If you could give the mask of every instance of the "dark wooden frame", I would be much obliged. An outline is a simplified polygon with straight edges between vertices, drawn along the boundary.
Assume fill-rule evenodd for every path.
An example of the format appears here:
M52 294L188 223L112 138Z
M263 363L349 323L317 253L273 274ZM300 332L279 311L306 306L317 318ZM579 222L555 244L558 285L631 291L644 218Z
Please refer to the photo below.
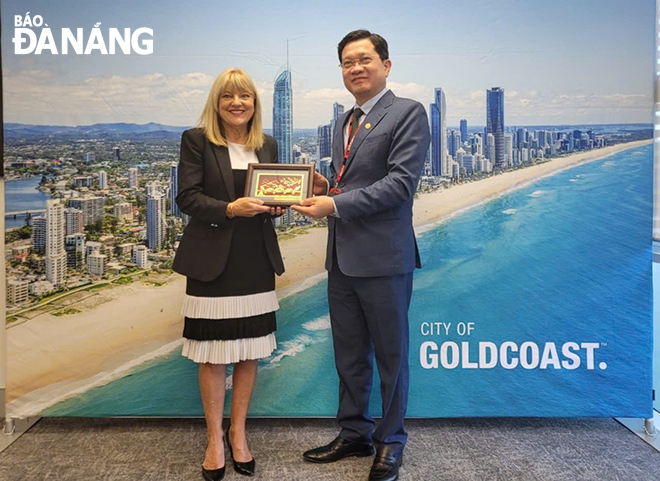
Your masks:
M314 164L288 164L266 163L250 163L248 166L244 196L256 198L264 201L267 206L291 206L299 203L299 200L277 200L273 198L277 196L256 196L256 182L257 174L262 172L281 175L294 174L307 176L306 183L303 177L303 185L302 200L313 196L313 185L315 168Z

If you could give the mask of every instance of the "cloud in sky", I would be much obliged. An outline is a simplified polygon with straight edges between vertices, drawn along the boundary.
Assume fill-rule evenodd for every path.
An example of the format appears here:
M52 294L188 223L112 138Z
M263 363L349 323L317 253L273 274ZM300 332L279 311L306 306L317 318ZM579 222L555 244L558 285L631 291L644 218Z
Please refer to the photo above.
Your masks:
M154 73L138 76L101 76L68 83L58 82L54 72L43 69L33 70L4 71L5 121L40 124L80 125L108 122L158 123L187 126L195 123L206 99L214 77L205 73L192 72L181 75ZM597 94L582 91L564 92L518 91L510 90L505 90L505 120L507 125L650 122L652 103L651 95L620 93ZM332 103L336 101L350 108L354 102L349 92L342 88L326 88L308 89L294 80L294 128L312 128L329 122L332 114ZM471 125L483 125L485 121L485 87L481 90L446 92L448 125L458 125L460 118L466 118ZM411 98L420 101L427 109L433 98L434 87L413 82L403 83L391 82L387 85L399 96ZM263 124L268 128L272 124L273 80L254 79L262 99Z

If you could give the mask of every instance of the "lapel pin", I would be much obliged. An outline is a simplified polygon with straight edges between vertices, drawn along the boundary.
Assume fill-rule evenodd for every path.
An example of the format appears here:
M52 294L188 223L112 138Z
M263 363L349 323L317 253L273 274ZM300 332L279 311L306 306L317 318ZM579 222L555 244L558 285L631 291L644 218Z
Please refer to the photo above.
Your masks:
M371 125L370 123L367 123L365 126L366 129L370 129Z

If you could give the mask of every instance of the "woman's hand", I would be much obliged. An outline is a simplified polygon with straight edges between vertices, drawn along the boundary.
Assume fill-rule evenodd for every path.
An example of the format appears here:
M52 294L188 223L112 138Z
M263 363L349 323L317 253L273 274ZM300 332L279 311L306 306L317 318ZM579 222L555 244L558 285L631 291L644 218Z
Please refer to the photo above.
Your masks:
M258 214L271 212L271 207L266 206L263 201L255 198L246 197L242 197L230 203L227 208L228 217L252 217Z
M285 213L286 211L286 207L282 207L278 206L279 207L271 207L270 210L270 214L274 216L279 216Z

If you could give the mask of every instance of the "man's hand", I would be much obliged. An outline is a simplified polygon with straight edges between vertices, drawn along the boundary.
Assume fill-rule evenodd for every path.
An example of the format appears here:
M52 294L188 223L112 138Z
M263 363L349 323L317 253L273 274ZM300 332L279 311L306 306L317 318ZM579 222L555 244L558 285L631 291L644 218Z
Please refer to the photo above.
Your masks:
M327 195L329 188L329 182L319 173L315 171L314 173L313 188L313 194L317 196L323 195Z
M300 205L294 205L290 208L306 216L314 218L319 218L327 216L335 212L334 203L332 198L328 196L323 195L309 198L302 201Z

